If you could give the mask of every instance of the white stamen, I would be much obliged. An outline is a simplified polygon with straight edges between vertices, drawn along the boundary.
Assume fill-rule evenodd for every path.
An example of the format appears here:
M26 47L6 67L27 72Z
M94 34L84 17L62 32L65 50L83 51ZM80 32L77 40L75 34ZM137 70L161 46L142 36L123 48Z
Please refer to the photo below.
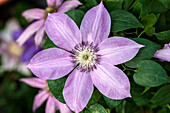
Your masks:
M88 46L89 45L85 45L79 44L81 45L77 45L75 48L74 53L75 55L73 57L74 60L73 60L76 65L78 64L78 68L82 70L83 71L89 70L87 71L89 71L94 68L96 63L97 63L98 55L96 55L96 50L97 52L96 48L90 45Z

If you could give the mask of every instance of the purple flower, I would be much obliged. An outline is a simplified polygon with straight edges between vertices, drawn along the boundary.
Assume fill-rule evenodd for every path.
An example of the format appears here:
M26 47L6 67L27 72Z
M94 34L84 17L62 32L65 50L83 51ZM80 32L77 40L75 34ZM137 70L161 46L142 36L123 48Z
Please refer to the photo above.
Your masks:
M13 32L20 29L20 26L17 20L13 18L9 19L6 23L5 28L1 31L0 32L0 42L1 40L0 48L0 52L2 64L0 67L0 72L6 71L17 70L22 73L27 75L31 74L29 70L26 67L25 69L26 64L25 62L21 62L20 59L20 57L23 51L23 48L19 48L17 44L13 41L13 37L12 36Z
M40 47L36 48L36 44L35 46L34 41L32 37L30 38L25 42L23 46L24 48L22 53L20 57L21 61L24 62L28 62L35 54L36 53L42 50L44 48ZM22 33L23 31L23 29L20 29L13 32L13 40L16 41Z
M157 50L154 56L153 57L160 59L163 61L167 61L170 62L170 42L169 44L165 44L163 49Z
M23 78L19 80L31 86L36 88L40 88L41 90L35 97L33 105L33 111L34 113L36 109L42 105L45 100L47 100L45 111L45 113L56 113L56 110L59 109L61 113L72 113L68 107L67 106L67 105L60 102L56 99L53 96L50 91L48 87L48 85L47 81L39 78L33 77L35 78Z
M43 49L41 48L36 49L36 47L34 43L33 44L33 39L31 38L27 41L26 42L23 46L19 48L16 42L15 42L21 34L23 31L20 27L18 21L15 19L12 19L8 20L4 30L0 31L0 41L2 41L0 47L0 55L2 55L2 66L0 67L0 71L5 71L18 70L18 71L28 75L31 74L30 71L26 68L26 63L31 59L33 55Z
M99 5L89 10L86 14L82 22L81 26L79 30L75 23L66 15L62 13L58 13L50 14L47 19L45 23L45 28L48 35L53 42L63 49L53 48L48 49L42 51L38 53L33 57L27 67L37 76L41 78L48 79L57 79L62 77L66 75L71 72L66 81L65 86L63 92L64 98L66 102L70 109L76 112L82 111L87 104L92 94L94 88L93 85L94 84L102 94L112 99L123 99L127 97L131 97L130 92L130 84L127 76L118 68L114 66L123 63L132 59L137 54L139 50L142 46L131 40L126 38L120 37L115 37L107 38L110 32L111 21L109 14L101 2Z
M17 44L18 42L19 46L22 46L29 38L35 34L35 38L34 38L36 46L38 46L44 42L44 40L43 42L45 36L44 23L49 13L60 12L62 12L63 13L75 8L79 5L82 4L77 0L73 0L65 1L62 5L63 0L47 0L48 8L47 6L46 10L36 8L27 10L21 14L29 21L36 20L38 20L34 22L26 28L26 29L22 34L17 41Z

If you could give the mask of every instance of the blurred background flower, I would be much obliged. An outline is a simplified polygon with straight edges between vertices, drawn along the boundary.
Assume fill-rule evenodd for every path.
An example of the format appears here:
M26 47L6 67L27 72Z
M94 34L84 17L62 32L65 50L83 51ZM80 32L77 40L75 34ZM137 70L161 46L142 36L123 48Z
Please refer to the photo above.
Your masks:
M41 9L45 9L47 7L52 7L50 4L50 0L48 0L48 6L47 5L46 0L26 0L28 1L22 0L0 0L0 113L29 113L33 112L32 109L34 98L34 97L38 91L37 89L29 87L29 86L19 81L20 77L21 78L28 76L30 77L34 75L25 67L34 54L43 49L43 46L39 47L35 45L34 39L35 35L30 35L28 40L26 40L22 47L18 47L16 40L18 39L25 29L29 24L26 19L22 16L22 13L27 10L36 7ZM49 106L49 101L51 100L55 100L55 106L57 103L57 109L61 109L59 110L63 113L68 112L71 112L70 111L67 106L63 104L58 101L53 97L47 101L47 106ZM68 3L70 2L65 2L61 8L62 10L60 10L65 12L73 8L80 4L77 0L73 1L71 1L77 5L75 6L74 4L70 5ZM41 113L45 112L45 104L41 103L42 104L36 111L34 110L36 113ZM59 2L58 6L62 4L60 3ZM36 21L32 21L32 23L34 22Z
M72 113L70 109L67 106L67 105L60 102L53 96L49 89L48 85L47 80L45 80L35 77L31 78L23 78L19 80L31 86L36 88L40 88L41 89L35 97L34 99L33 108L32 107L33 111L34 112L35 112L37 108L41 106L44 102L45 101L47 100L46 104L45 113L55 113L57 109L58 110L62 113Z
M44 24L46 19L48 15L48 14L53 13L60 12L64 13L70 10L75 8L82 4L77 0L71 0L63 2L63 0L46 0L47 4L47 6L45 10L43 9L35 8L24 11L22 14L25 18L28 22L35 20L38 20L29 25L26 29L21 35L17 41L18 45L21 46L31 37L29 36L35 35L34 39L37 47L43 44L44 41L46 36L45 33Z
M33 76L29 70L25 67L27 63L32 57L35 53L41 50L43 48L36 48L33 38L30 37L30 38L20 49L16 43L16 41L23 31L25 27L27 27L28 23L22 16L21 14L23 11L33 7L37 7L44 8L46 4L44 0L37 0L39 1L30 0L24 1L26 0L0 0L0 113L31 113L32 111L32 106L35 94L39 91L38 90L30 87L23 83L18 80L26 76ZM44 112L44 105L45 107L44 103L36 112L36 113L40 113Z
M35 44L34 43L32 38L31 38L25 43L23 47L18 47L17 43L15 42L21 34L23 31L20 27L20 26L16 19L13 18L13 19L8 20L6 25L4 29L0 32L0 39L1 41L0 50L2 65L0 67L0 71L8 71L17 70L22 73L27 75L31 74L29 70L26 67L27 62L31 59L34 54L41 50L41 48L36 48Z

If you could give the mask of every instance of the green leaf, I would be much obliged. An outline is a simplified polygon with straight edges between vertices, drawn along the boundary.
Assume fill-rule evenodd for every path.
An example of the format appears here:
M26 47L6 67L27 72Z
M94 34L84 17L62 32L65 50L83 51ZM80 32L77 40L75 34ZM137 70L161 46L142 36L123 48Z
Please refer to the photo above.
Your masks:
M115 108L116 113L125 113L125 111L127 104L125 99L123 102L116 107L116 110ZM132 107L131 110L132 112Z
M148 101L145 94L142 95L141 93L142 93L144 89L145 88L136 84L137 83L132 82L131 85L131 92L132 98L135 102L137 106L140 106L145 105L149 102Z
M147 29L151 27L156 23L158 19L156 15L152 13L152 14L147 15L141 18L141 22L143 25L145 30L146 29Z
M91 113L88 109L84 109L84 110L79 113Z
M63 94L62 94L66 79L66 77L64 77L54 80L48 80L48 85L51 92L57 100L61 101L59 102L65 103L65 101L63 97Z
M92 95L87 105L87 106L91 106L89 105L93 104L97 103L102 96L102 94L97 90L95 90Z
M142 6L140 2L138 1L140 0L136 0L131 7L132 9L133 7L132 13L135 15L139 16L141 12L141 8Z
M113 32L117 32L122 31L128 29L134 28L143 27L142 25L135 16L127 11L123 10L115 10L110 13L111 17L112 26L111 27L111 31Z
M128 10L131 5L133 1L134 0L124 0L123 8L126 10Z
M144 27L144 31L148 36L152 36L155 32L155 28L153 27L157 21L158 19L158 17L154 14L153 13L148 15L147 15L141 18L141 23L142 23Z
M168 82L168 75L167 75L165 70L163 69L161 65L153 61L149 60L142 60L144 61L140 61L137 65L137 71L133 76L134 81L138 84L142 86L149 87L154 87L159 86Z
M122 6L123 0L104 0L104 4L108 11L110 12L117 9L122 9Z
M164 6L165 7L169 9L170 7L170 0L159 0Z
M140 0L142 5L142 7L140 17L141 17L148 14L153 13L157 14L163 12L167 10L162 3L158 0Z
M143 38L134 38L131 40L133 40L138 43L142 45L144 45L144 47L140 49L136 56L131 60L125 63L125 65L131 68L136 68L138 63L139 63L139 61L143 60L147 60L151 59L157 50L159 49L160 45L157 44L153 42Z
M78 25L76 26L79 26L80 28L81 22L85 14L83 11L77 9L75 10L71 10L65 13Z
M146 31L144 32L150 37L154 35L155 31L155 27L151 27Z
M146 97L145 96L142 96L134 98L133 99L135 102L137 106L142 106L147 104L148 102Z
M114 100L109 98L105 96L104 97L103 95L104 99L109 107L110 108L112 109L118 105L123 101L121 100Z
M155 34L158 39L158 40L163 41L167 42L166 43L170 42L170 30L166 31L160 32L159 33L155 33Z
M170 107L168 110L167 107L162 107L162 109L157 111L157 113L169 113Z
M96 0L78 0L84 5L79 6L80 8L78 9L84 10L82 11L86 12L93 7L99 4L97 2Z
M52 48L56 47L59 48L50 40L51 39L47 36L46 40L44 44L44 49Z
M99 104L96 103L96 104L90 106L88 109L90 112L91 113L107 113L107 112L103 106Z
M156 31L159 32L170 30L170 11L166 11L166 12L160 14L159 18L156 24L155 23Z
M157 105L165 105L170 103L170 84L165 86L164 86L159 89L152 98L151 101L153 103Z
M161 62L161 63L164 68L165 69L169 71L170 71L170 63L168 62Z

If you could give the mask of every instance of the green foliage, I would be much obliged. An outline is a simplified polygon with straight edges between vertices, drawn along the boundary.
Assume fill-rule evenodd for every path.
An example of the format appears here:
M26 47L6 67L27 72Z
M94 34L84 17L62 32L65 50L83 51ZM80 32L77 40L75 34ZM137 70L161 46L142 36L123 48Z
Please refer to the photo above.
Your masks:
M23 1L25 2L20 2L16 4L14 12L14 17L18 19L21 25L24 27L28 26L29 23L27 21L22 15L23 12L36 6L33 6L35 5L28 3L30 2L27 2Z
M133 76L134 81L138 84L142 86L150 87L154 87L159 86L168 82L168 75L167 75L165 70L163 69L161 65L153 61L149 60L142 60L144 61L140 61L137 65L137 71Z
M140 0L135 0L131 7L129 8L132 9L132 13L135 15L139 16L141 12L141 8L142 6L140 2Z
M1 75L0 80L1 81L3 82L0 82L0 112L5 113L23 113L24 110L24 113L32 113L32 109L34 98L34 96L38 93L38 89L34 88L31 87L24 83L19 81L20 77L24 78L25 76L18 73L14 71L10 71L12 72L4 72L5 77L4 75L3 79ZM36 113L42 113L44 110L44 106L41 106L41 107L37 109Z
M170 42L170 30L166 31L160 32L159 33L155 33L156 36L158 40L163 41L166 43Z
M61 101L59 102L65 103L65 101L63 97L63 94L62 94L66 79L66 77L64 77L54 80L48 80L48 85L51 92L57 100Z
M142 87L132 82L131 87L132 85L131 90L131 92L132 98L135 102L137 106L139 106L146 105L148 102L146 94L142 94L142 93L144 89L144 87Z
M102 96L102 94L97 90L95 90L92 95L91 98L88 103L87 106L89 106L98 102Z
M123 10L115 10L110 13L111 17L111 24L112 22L111 31L113 32L117 32L122 31L128 29L134 28L143 27L142 25L135 16L127 11Z
M123 0L104 0L104 4L105 6L108 10L110 12L116 9L122 9Z
M158 0L140 0L142 5L141 16L140 14L141 17L148 14L153 13L157 14L163 12L167 10L162 3Z
M159 2L161 2L164 6L166 8L170 9L170 0L159 0Z
M169 18L170 18L169 14L170 16L170 11L165 11L167 12L162 13L161 12L158 20L156 24L155 23L156 31L157 32L161 32L169 30L170 26L169 22L170 24Z
M104 97L103 95L104 99L109 107L109 108L113 108L112 109L117 106L123 101L121 100L114 100L109 98L105 96Z
M46 40L44 44L44 49L52 48L57 47L50 39L47 35Z
M82 10L72 10L65 13L78 25L76 26L79 26L80 28L81 22L85 14Z
M170 84L168 85L166 85L162 87L157 91L153 97L152 96L151 102L157 105L165 105L170 103Z
M161 62L162 65L166 70L170 71L170 63L168 62Z
M124 0L123 8L126 10L128 10L129 9L131 5L134 0Z
M107 113L107 112L103 106L99 104L96 103L96 104L90 106L86 112L84 113Z
M144 27L144 31L147 35L151 37L155 32L155 27L153 27L157 21L158 19L158 17L154 14L153 13L142 17L141 19L141 23L142 23Z
M144 45L144 47L140 49L136 56L131 60L125 63L125 65L131 68L136 68L138 63L140 62L138 61L147 60L148 60L152 58L156 51L157 50L158 50L160 46L157 44L147 39L141 38L135 38L131 39L138 43L142 45Z
M97 5L98 4L96 0L78 0L84 5L80 6L79 10L80 9L86 12L87 11L91 8Z

